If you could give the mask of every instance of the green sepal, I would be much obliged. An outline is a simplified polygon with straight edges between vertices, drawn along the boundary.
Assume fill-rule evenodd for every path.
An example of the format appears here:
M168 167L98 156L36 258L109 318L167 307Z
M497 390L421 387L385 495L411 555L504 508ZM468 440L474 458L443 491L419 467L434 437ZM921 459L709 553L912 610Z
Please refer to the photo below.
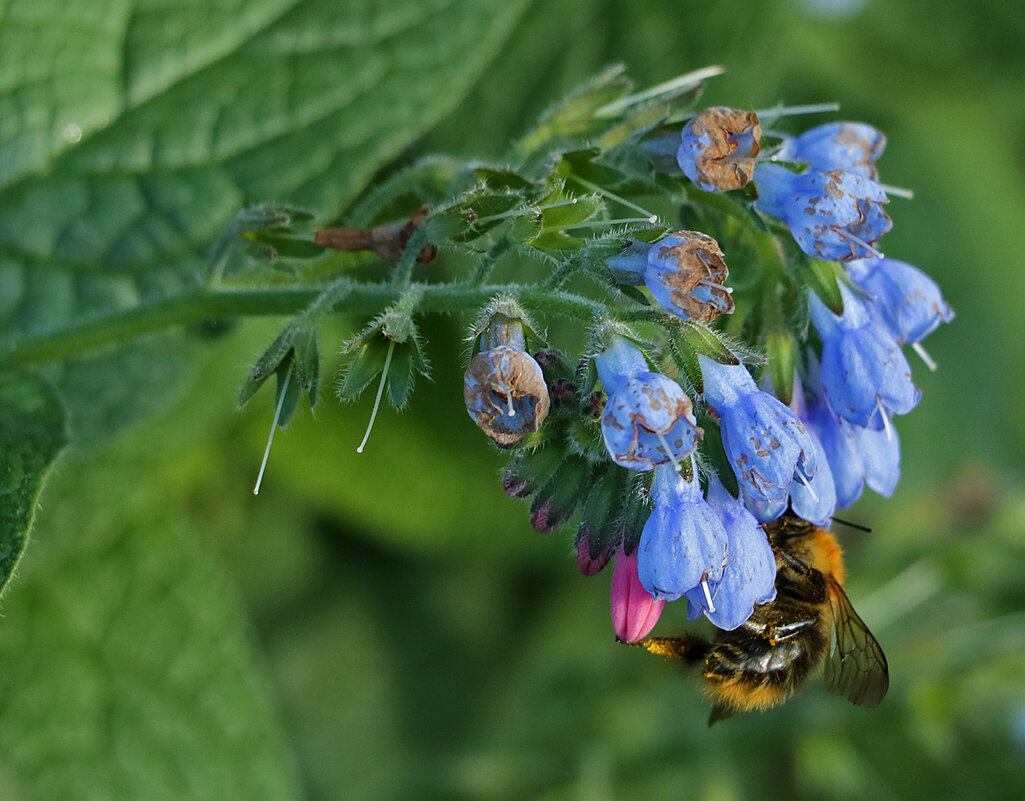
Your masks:
M550 229L559 230L568 226L588 220L605 210L605 205L601 198L593 195L577 197L576 202L542 210L542 226L545 230ZM557 202L557 199L545 199L540 206L547 202Z
M622 497L628 477L628 471L614 464L606 462L605 466L596 470L591 487L581 508L581 516L577 535L578 539L586 537L588 544L588 555L592 560L610 554L618 544L617 522L620 514Z
M798 279L804 287L813 290L827 307L836 315L843 315L843 301L839 286L839 281L846 281L846 276L842 264L838 262L830 262L807 258L796 258Z
M509 190L515 192L521 192L531 188L532 184L529 180L521 176L510 168L498 168L483 166L479 166L474 169L474 175L479 183L493 190Z
M402 344L396 344L388 370L387 383L388 400L395 409L403 409L408 405L410 397L415 386L416 376L430 377L430 366L420 347L418 338L414 337Z
M284 204L262 204L238 211L226 224L211 250L209 261L211 274L222 275L240 271L248 265L246 259L236 258L240 255L248 256L250 260L276 262L280 258L313 258L322 254L322 249L313 245L311 223L314 218L313 214L304 209Z
M631 471L625 482L620 499L620 510L615 522L614 538L628 556L635 551L640 539L643 528L651 512L651 507L647 500L646 486L650 476L650 472L638 474Z
M503 472L503 483L508 493L510 486L516 486L515 497L527 497L536 493L538 489L548 484L565 457L564 449L553 445L538 448L518 450Z
M628 298L643 306L652 306L651 302L648 297L636 286L621 284L616 284L618 291Z
M531 505L531 522L535 529L544 532L550 532L568 522L581 502L585 499L591 478L592 466L586 460L573 456L567 456L559 466L552 478L543 488L536 493Z
M502 230L503 236L514 244L526 244L540 235L543 227L541 215L529 210L524 214L513 217Z
M456 244L467 244L481 238L493 229L520 216L537 216L536 211L525 205L523 196L515 193L493 192L479 188L469 198L436 213L431 218L431 233L441 238L445 238ZM518 206L522 206L522 214L511 214L507 217L501 216L513 211Z
M360 341L345 349L349 359L342 378L338 385L337 395L342 403L353 403L383 371L390 343L383 337L378 336Z
M277 374L280 382L283 371L292 370L292 381L297 389L308 393L311 408L315 405L319 389L320 371L319 336L316 321L304 313L291 320L272 342L250 370L239 394L238 403L240 409L247 403L271 375Z
M520 334L523 338L523 347L529 354L548 347L544 338L537 333L536 328L518 301L510 295L499 295L492 299L479 313L471 329L469 338L471 343L469 358L484 350L516 340Z
M387 367L388 373L385 377L389 400L396 409L406 407L415 382L415 373L430 379L430 365L422 351L418 330L413 316L423 296L423 287L413 287L402 295L398 301L372 320L363 331L346 342L342 351L349 361L337 392L340 402L347 403L356 400Z
M532 248L545 252L552 252L581 249L587 244L585 239L566 234L558 231L546 231L528 242Z
M297 407L302 390L300 383L295 374L294 363L280 365L276 372L277 380L275 394L275 407L278 411L276 415L275 424L280 427L284 427L291 419Z
M704 355L721 363L734 365L741 364L722 334L702 323L691 321L683 321L671 328L669 341L671 354L675 362L698 393L703 392L703 382L697 356Z
M552 170L549 177L550 185L559 180L570 183L574 177L580 178L605 189L624 180L625 175L617 170L597 160L602 156L603 151L595 146L589 148L569 151L562 153Z
M797 349L793 336L786 330L774 329L767 334L765 347L768 360L767 368L775 394L783 403L789 405L793 397L794 378L797 361Z
M301 238L278 232L247 231L242 236L254 243L270 251L270 258L275 259L281 258L288 259L310 259L321 255L325 250L317 245L310 239Z
M601 464L608 461L608 454L597 418L593 418L577 415L570 423L567 430L567 439L573 453L595 464Z

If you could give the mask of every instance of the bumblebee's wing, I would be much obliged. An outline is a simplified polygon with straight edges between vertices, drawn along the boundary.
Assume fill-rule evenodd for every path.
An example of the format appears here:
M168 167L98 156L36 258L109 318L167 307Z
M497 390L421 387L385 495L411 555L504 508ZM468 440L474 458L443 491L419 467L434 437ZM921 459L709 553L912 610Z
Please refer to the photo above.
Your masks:
M829 582L830 599L833 615L833 627L831 647L825 670L827 686L831 690L845 696L854 704L873 708L881 702L888 690L888 669L886 659L879 644L855 611L841 586L834 580Z

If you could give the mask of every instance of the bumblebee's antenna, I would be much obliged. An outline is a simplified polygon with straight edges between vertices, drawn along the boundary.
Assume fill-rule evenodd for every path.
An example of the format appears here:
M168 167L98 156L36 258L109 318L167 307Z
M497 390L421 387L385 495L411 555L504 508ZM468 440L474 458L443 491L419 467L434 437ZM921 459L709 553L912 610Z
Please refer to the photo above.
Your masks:
M832 517L833 522L838 523L862 532L871 533L872 529L868 527L842 519L835 517Z

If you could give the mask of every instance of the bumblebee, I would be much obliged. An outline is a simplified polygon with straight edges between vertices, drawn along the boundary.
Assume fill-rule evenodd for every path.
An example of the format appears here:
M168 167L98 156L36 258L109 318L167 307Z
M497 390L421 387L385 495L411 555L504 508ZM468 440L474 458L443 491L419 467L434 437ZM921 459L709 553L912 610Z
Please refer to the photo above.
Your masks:
M702 664L706 688L714 703L709 725L736 712L764 709L787 700L824 659L827 688L847 697L854 705L876 707L888 691L888 666L881 647L851 605L842 587L846 576L840 547L833 534L789 513L765 527L777 563L776 596L772 602L756 607L749 620L733 631L720 631L713 641L691 636L649 638L633 644L657 654L677 658L689 664Z

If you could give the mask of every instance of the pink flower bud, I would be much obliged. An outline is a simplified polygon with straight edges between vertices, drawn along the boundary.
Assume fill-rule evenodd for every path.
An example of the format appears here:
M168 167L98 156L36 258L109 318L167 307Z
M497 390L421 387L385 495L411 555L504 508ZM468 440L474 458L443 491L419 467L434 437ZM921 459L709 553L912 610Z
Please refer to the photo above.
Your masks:
M655 601L651 595L642 585L638 577L637 558L636 551L628 556L621 550L616 557L611 584L610 602L613 625L617 637L623 642L633 642L644 638L652 629L660 617L666 601Z

